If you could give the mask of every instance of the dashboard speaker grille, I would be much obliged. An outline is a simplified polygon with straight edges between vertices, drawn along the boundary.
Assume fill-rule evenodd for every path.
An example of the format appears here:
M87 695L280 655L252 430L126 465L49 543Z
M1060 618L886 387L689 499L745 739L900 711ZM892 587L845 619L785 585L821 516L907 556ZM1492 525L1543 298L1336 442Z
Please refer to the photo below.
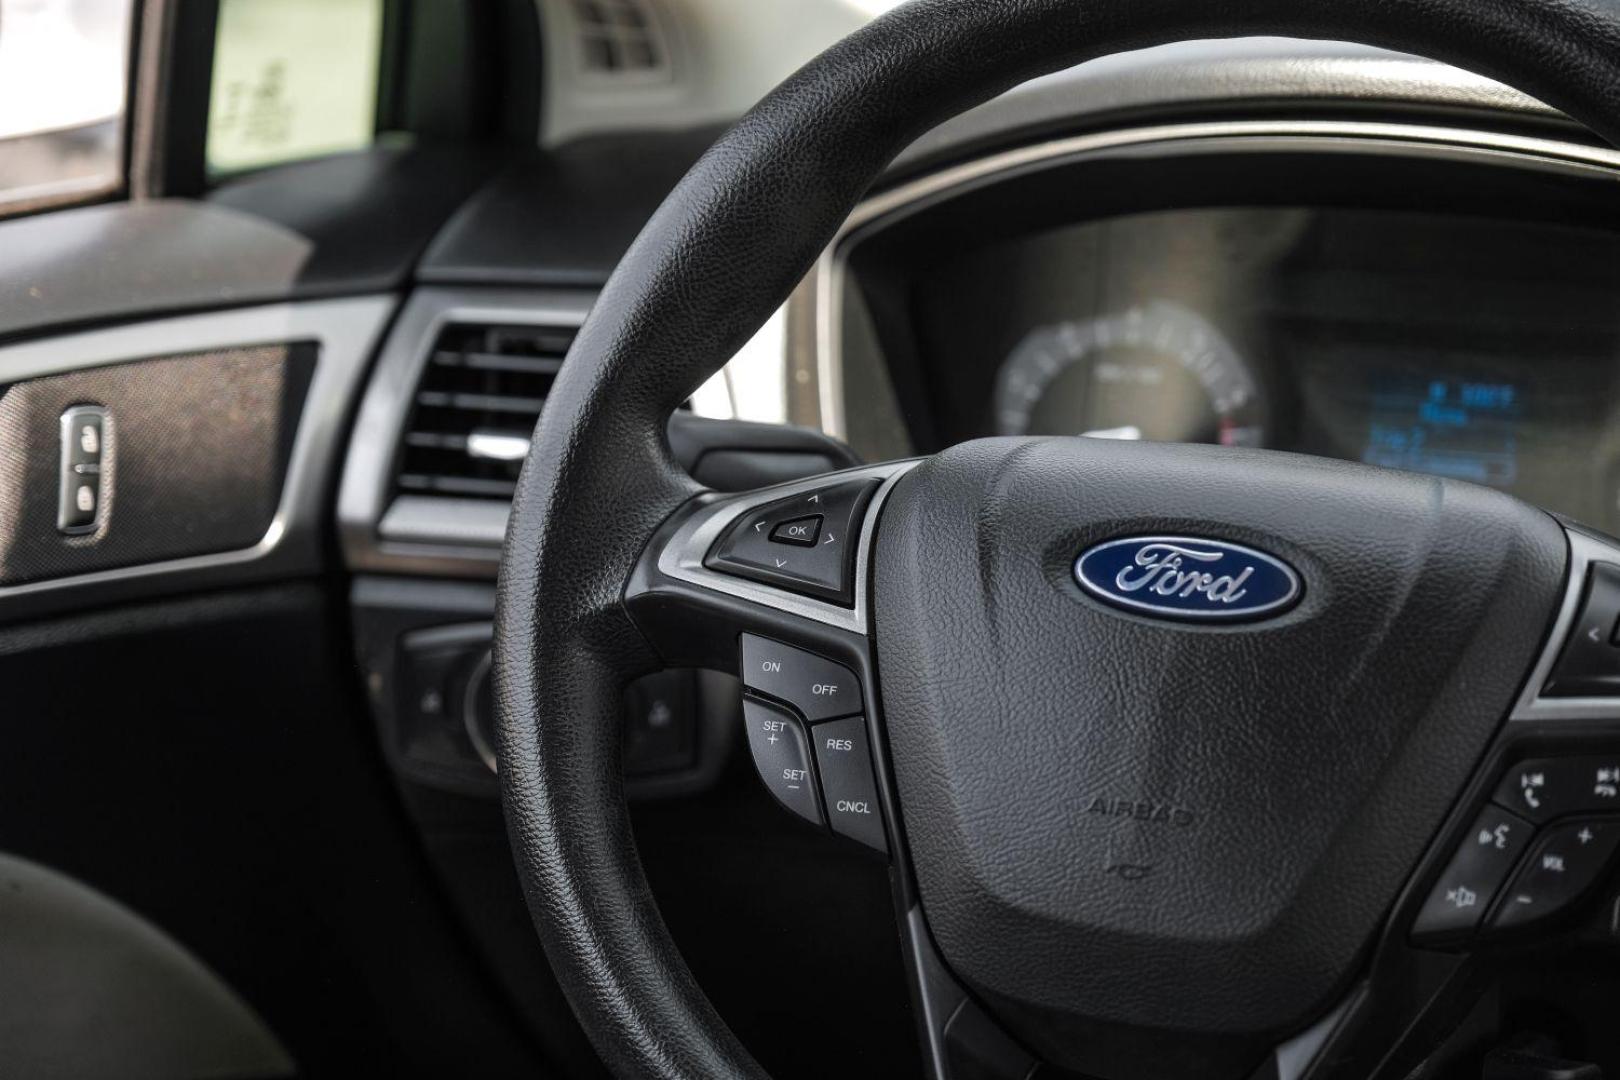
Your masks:
M510 500L536 419L577 330L573 327L452 324L441 330L425 366L401 440L395 492Z

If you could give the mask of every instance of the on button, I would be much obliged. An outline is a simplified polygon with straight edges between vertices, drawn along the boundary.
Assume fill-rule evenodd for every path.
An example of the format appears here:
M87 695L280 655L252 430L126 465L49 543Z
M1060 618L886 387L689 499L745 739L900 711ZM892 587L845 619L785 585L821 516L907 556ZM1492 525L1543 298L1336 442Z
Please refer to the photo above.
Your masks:
M742 682L750 689L791 704L812 722L850 715L862 711L860 684L853 671L831 660L757 635L745 634L741 636Z

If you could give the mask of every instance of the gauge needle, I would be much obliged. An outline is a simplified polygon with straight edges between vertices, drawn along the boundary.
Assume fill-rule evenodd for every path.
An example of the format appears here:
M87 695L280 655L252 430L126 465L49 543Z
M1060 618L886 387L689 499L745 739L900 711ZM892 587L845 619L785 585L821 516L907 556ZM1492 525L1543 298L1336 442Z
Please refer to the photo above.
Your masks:
M1141 429L1133 425L1126 425L1117 427L1087 431L1082 433L1082 437L1089 438L1140 441L1143 437Z

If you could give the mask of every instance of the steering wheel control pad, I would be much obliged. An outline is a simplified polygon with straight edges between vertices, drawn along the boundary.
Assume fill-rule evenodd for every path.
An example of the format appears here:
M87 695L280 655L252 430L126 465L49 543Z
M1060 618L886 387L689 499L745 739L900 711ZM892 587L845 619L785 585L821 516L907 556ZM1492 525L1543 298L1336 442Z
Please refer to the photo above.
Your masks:
M1548 697L1603 696L1620 694L1620 564L1594 563L1589 569L1579 615L1543 693Z
M1559 914L1588 892L1607 868L1620 841L1620 816L1603 819L1567 822L1543 831L1538 845L1524 861L1490 918L1490 931L1500 931L1532 924Z
M854 480L797 495L757 508L739 518L716 544L704 562L709 568L781 587L800 594L853 606L853 578L858 527L878 480Z
M862 688L856 673L830 659L756 635L742 634L740 668L748 695L744 699L744 714L753 761L768 790L787 808L814 824L828 823L834 832L886 854L888 850L865 719L861 714ZM806 730L814 752L805 750ZM757 699L758 694L775 699L771 704ZM814 798L819 790L825 816Z
M1433 884L1412 928L1412 937L1421 942L1457 943L1483 925L1487 934L1537 923L1562 913L1584 897L1608 867L1620 839L1620 756L1619 752L1525 759L1508 768L1495 785L1491 802L1481 811L1472 828L1463 834L1446 868ZM1585 621L1577 618L1572 636L1580 636Z
M1298 1025L1328 1004L1467 781L1540 649L1525 625L1546 626L1560 595L1567 543L1552 518L1501 494L1449 481L1277 453L1175 445L996 439L953 447L901 477L884 506L874 557L874 615L886 731L924 910L944 957L1015 1032L1055 1059L1069 1057L1046 1033L1086 1028L1079 1018L1150 1029L1174 1017L1190 1031L1244 1039ZM1288 613L1242 626L1207 626L1119 611L1078 588L1070 571L1077 554L1118 537L1170 535L1241 545L1287 561L1303 578L1303 599Z

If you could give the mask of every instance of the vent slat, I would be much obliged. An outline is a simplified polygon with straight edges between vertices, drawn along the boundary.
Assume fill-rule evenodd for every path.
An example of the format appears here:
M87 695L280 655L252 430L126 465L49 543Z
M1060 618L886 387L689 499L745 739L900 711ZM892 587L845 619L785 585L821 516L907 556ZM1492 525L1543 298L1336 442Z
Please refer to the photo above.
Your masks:
M510 500L522 461L512 455L471 452L468 439L476 434L486 442L504 436L527 440L577 330L571 327L468 324L453 324L442 328L432 348L414 397L412 413L401 435L395 491Z
M555 376L561 369L563 356L518 356L493 353L465 353L437 352L432 359L436 365L451 367L463 367L476 370L516 372L545 376Z
M400 487L405 490L420 493L451 494L511 498L515 492L515 481L428 475L405 473L400 476Z
M467 443L467 436L424 431L410 431L406 433L405 443L408 447L432 449L465 450Z
M497 412L538 416L545 399L477 393L431 391L425 390L418 393L417 403L422 406L480 412Z

